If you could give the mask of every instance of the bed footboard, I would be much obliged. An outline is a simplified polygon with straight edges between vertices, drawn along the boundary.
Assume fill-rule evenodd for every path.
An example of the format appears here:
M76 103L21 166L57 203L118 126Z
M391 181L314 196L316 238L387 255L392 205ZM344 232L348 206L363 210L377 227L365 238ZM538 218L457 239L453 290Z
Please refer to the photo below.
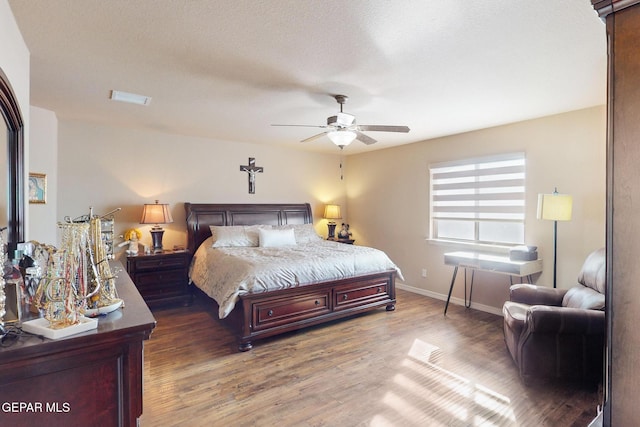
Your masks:
M252 341L345 317L386 306L386 311L393 311L395 307L395 271L388 271L345 279L268 292L243 295L235 310L242 310L235 318L240 351L249 351L253 346Z

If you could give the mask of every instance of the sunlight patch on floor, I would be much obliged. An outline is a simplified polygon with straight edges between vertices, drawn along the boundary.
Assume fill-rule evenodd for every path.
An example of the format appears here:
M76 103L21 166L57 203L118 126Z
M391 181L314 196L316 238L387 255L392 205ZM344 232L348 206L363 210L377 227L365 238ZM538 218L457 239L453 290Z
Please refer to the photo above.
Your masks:
M515 417L509 398L485 386L476 383L436 364L443 356L439 348L416 338L392 381L392 385L381 400L386 409L372 418L370 425L378 427L393 425L387 420L397 420L398 415L407 421L406 425L419 425L427 420L432 425L463 426L515 426Z
M432 395L432 391L426 391L424 386L416 382L401 374L397 374L394 378L394 382L398 385L403 388L403 390L416 396L428 397L432 404L438 406L440 410L449 410L457 419L464 420L468 418L468 412L465 407L454 402L447 402L442 398L438 396L424 396L428 393Z

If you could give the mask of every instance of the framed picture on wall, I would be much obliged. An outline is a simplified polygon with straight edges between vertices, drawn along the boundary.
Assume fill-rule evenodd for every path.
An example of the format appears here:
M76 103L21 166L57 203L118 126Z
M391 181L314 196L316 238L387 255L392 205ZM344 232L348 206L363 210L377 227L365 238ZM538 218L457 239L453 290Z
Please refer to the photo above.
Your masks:
M46 203L46 174L36 173L29 173L29 203L38 203L42 204Z

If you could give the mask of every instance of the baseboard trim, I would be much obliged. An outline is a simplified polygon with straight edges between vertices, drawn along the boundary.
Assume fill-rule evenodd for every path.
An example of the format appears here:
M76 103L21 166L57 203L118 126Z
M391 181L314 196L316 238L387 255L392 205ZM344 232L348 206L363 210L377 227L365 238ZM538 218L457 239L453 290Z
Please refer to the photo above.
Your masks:
M403 290L425 296L444 301L447 299L447 295L442 294L420 288L415 287L402 283L397 282L396 287ZM472 301L470 308L489 313L501 316L502 318L502 309L494 307L476 303ZM460 298L451 297L450 304L454 304L464 306L464 300ZM444 304L443 309L444 311Z

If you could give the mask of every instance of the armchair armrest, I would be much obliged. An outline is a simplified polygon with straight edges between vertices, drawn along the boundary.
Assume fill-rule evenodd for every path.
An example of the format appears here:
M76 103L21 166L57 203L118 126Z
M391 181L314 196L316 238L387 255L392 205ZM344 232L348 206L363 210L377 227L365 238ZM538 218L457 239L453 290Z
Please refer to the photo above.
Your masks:
M530 307L527 312L526 325L527 331L530 335L534 333L567 334L598 335L604 335L605 329L605 312L598 310L594 310L549 306L535 305Z
M510 300L516 302L531 305L538 305L561 306L564 295L567 291L566 289L561 289L525 284L517 284L510 287Z

